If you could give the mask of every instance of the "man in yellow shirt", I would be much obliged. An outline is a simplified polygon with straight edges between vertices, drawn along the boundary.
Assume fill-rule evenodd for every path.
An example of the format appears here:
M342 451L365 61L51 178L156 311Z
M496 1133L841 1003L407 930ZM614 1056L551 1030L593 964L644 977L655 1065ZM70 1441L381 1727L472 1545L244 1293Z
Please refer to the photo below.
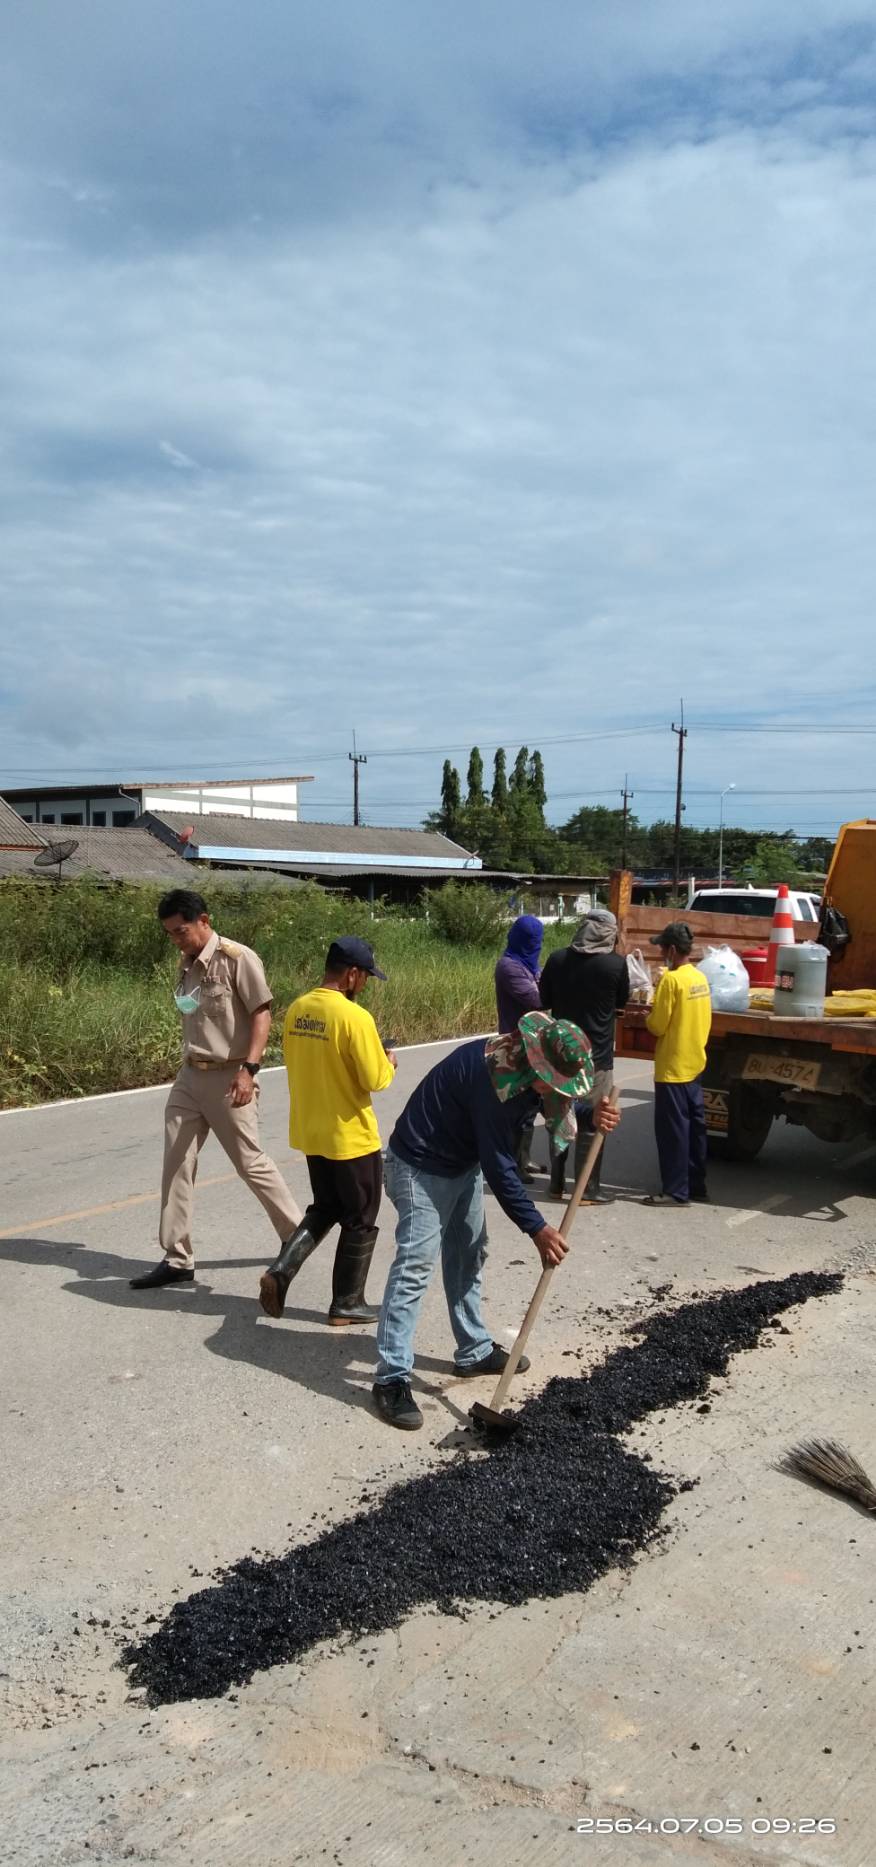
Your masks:
M367 942L352 936L339 939L329 948L322 985L294 1000L285 1017L283 1046L290 1091L290 1144L305 1153L313 1196L302 1220L260 1281L260 1304L269 1316L281 1317L289 1283L322 1239L337 1223L341 1229L334 1262L329 1323L340 1326L376 1320L378 1310L365 1302L365 1285L378 1233L376 1223L382 1191L382 1156L379 1132L370 1095L389 1086L395 1075L395 1058L382 1044L372 1015L355 1001L371 977L385 979Z
M645 1204L673 1207L709 1199L706 1186L706 1132L701 1078L706 1064L706 1045L711 1025L711 998L707 977L689 961L694 938L686 922L672 922L651 942L663 949L666 967L656 990L647 1028L657 1037L655 1060L655 1131L663 1192L649 1196Z

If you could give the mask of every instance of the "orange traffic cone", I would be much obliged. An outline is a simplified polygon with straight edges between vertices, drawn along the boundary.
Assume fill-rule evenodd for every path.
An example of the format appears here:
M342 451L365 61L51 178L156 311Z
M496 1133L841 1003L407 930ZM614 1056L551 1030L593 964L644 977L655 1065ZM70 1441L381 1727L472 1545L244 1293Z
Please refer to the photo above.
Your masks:
M779 947L795 944L794 923L790 909L788 885L780 884L777 891L777 896L771 931L766 964L766 982L773 985L775 981Z

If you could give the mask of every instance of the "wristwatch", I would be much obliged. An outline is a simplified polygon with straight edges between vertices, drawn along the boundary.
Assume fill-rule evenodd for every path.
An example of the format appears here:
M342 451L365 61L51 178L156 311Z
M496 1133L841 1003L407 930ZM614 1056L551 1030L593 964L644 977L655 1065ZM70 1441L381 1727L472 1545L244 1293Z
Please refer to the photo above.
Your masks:
M261 1069L261 1063L243 1062L242 1068L246 1070L252 1078L255 1078Z

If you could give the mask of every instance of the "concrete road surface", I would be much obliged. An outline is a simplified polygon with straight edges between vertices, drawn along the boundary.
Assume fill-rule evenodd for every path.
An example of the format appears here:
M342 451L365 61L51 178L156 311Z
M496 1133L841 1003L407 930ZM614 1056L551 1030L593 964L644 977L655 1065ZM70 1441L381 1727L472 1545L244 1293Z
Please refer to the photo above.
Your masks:
M253 1550L276 1553L353 1510L360 1496L453 1457L453 1432L481 1385L455 1381L440 1286L432 1288L419 1330L417 1386L427 1424L418 1436L392 1432L369 1411L374 1332L325 1328L330 1254L318 1252L300 1276L284 1321L265 1320L256 1303L258 1273L272 1251L270 1227L212 1140L205 1149L197 1198L198 1283L152 1296L130 1291L128 1277L155 1254L162 1090L0 1115L2 1168L0 1374L2 1385L0 1859L33 1867L128 1861L212 1867L328 1862L350 1867L627 1861L872 1863L876 1857L874 1626L876 1523L851 1504L776 1473L773 1461L799 1435L822 1431L846 1440L876 1477L874 1148L829 1149L804 1135L777 1129L757 1164L712 1168L713 1205L670 1214L635 1203L655 1179L649 1068L623 1065L625 1120L605 1162L616 1203L584 1213L531 1345L533 1365L518 1393L601 1358L635 1317L692 1294L814 1267L845 1267L843 1292L785 1316L788 1332L735 1361L704 1414L691 1405L645 1421L631 1439L661 1470L698 1483L671 1506L669 1538L627 1573L612 1573L588 1594L455 1618L418 1612L397 1633L262 1674L232 1697L149 1711L115 1663L121 1624L142 1625L219 1568ZM497 1338L510 1342L535 1282L537 1255L491 1202L486 1310ZM285 1077L262 1077L265 1141L304 1204L304 1164L287 1150ZM403 1052L397 1086L380 1101L384 1137L407 1092L442 1049ZM379 1296L393 1244L387 1208L371 1288ZM700 1824L694 1833L646 1832L661 1820ZM821 1820L837 1832L800 1832Z

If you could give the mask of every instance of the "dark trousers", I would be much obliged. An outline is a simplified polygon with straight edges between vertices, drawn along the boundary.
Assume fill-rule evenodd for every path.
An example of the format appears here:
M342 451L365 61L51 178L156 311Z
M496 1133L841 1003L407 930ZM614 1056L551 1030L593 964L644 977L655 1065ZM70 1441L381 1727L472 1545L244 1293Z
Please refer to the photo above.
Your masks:
M704 1112L702 1081L699 1077L690 1083L656 1083L654 1108L655 1130L663 1192L680 1201L687 1201L691 1196L704 1193L706 1188L707 1139Z
M382 1155L380 1149L355 1159L335 1160L318 1156L306 1156L313 1197L304 1216L304 1222L315 1236L323 1237L334 1225L339 1225L344 1233L353 1237L362 1237L375 1231L382 1191Z

